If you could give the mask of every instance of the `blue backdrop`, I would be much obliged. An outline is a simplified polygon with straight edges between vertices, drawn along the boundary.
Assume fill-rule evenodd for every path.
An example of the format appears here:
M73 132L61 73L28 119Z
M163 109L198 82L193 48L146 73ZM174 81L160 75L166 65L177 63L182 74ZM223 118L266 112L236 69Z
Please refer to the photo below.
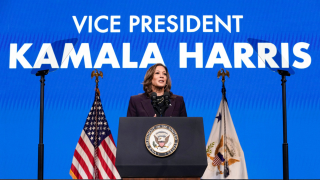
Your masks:
M312 64L306 69L294 69L296 74L287 78L288 137L290 178L320 178L318 167L319 158L317 153L320 146L317 142L319 135L320 99L318 78L320 74L318 70L320 66L319 57L320 24L319 1L257 1L253 0L243 1L189 1L184 0L170 1L79 1L65 0L48 2L36 0L31 1L15 1L1 0L0 5L1 16L0 21L0 68L2 77L0 79L0 138L0 179L37 178L37 161L39 133L40 78L30 74L31 69L25 69L17 62L17 69L9 69L10 43L17 43L18 49L25 43L34 43L25 54L26 59L33 65L43 43L51 43L57 40L72 38L79 38L78 44L74 47L77 53L81 43L89 43L92 61L94 65L103 43L112 43L121 68L116 69L104 64L100 70L104 72L104 77L100 82L102 104L115 141L117 140L119 117L125 117L130 96L143 92L141 83L147 68L122 69L122 43L131 43L131 61L141 62L148 43L157 43L162 56L172 78L172 93L184 96L188 116L197 117L201 116L204 120L205 136L207 141L221 98L221 81L215 77L222 65L216 65L212 68L195 68L195 59L188 59L188 68L179 68L179 43L188 43L188 51L195 51L195 43L203 43L203 58L205 66L214 43L219 41L223 43L233 67L233 58L234 42L247 42L247 38L255 38L267 40L279 47L280 43L289 43L289 60L290 66L296 58L291 50L297 42L306 42L311 45L306 51L312 58ZM243 64L242 68L229 68L230 78L226 79L227 96L232 117L246 160L249 178L278 179L282 178L282 130L281 77L268 69L248 69ZM69 69L60 69L46 76L45 94L44 137L45 150L44 179L64 178L70 178L69 172L74 151L85 121L94 99L95 82L89 78L93 69L85 69L83 59L77 69L69 63ZM235 32L235 24L232 24L232 34L220 26L220 32L206 33L202 32L202 25L196 33L179 32L171 33L143 33L137 28L133 33L129 33L129 15L148 15L154 19L154 15L177 15L194 15L200 18L204 15L216 15L226 22L228 15L243 15L240 32ZM71 16L77 16L80 22L84 15L96 18L102 15L121 15L121 25L116 27L121 29L121 33L98 33L94 28L92 33L88 33L87 23L79 35ZM257 56L255 52L250 59L257 68ZM109 27L108 21L101 21L98 26ZM214 29L214 24L210 28Z

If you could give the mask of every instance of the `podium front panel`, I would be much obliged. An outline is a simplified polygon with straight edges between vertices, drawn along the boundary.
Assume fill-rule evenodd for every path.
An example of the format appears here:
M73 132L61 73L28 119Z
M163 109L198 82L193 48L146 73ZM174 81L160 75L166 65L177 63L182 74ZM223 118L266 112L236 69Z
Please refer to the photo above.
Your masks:
M165 177L201 177L206 169L207 165L206 149L203 124L202 118L198 117L156 117L158 118L150 117L129 117L127 118L120 118L118 136L116 162L116 166L121 177L152 177L156 178ZM165 157L159 157L155 156L149 152L145 144L145 137L149 129L153 126L159 124L167 124L177 131L179 139L179 143L175 152L169 156Z

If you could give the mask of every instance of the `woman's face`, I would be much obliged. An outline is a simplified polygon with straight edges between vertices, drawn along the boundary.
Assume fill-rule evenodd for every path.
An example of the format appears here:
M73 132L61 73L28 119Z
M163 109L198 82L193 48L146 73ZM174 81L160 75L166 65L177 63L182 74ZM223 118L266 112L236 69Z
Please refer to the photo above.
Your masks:
M153 75L152 84L153 86L160 87L165 87L167 80L167 73L164 67L162 66L157 66L155 71Z

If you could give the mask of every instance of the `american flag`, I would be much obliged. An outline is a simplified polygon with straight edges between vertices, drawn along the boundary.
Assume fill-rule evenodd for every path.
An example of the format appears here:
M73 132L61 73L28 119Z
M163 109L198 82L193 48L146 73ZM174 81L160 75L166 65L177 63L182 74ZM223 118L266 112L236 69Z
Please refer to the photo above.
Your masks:
M214 158L212 164L216 166L221 164L221 163L225 161L225 159L224 159L222 154L219 152L218 153Z
M121 179L121 178L115 166L116 154L116 147L104 113L99 95L96 92L95 96L95 100L93 104L86 120L85 125L83 129L74 153L70 173L73 179Z

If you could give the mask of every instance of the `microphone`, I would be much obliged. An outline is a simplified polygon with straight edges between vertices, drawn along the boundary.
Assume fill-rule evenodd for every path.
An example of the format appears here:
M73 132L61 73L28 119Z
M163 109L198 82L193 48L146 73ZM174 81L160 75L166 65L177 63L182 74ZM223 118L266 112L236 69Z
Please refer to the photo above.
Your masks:
M169 106L172 106L170 102L170 93L168 92L164 92L164 97L165 105L167 106L171 105Z
M157 98L156 100L157 97L157 93L156 92L152 92L150 96L153 107L155 107L157 102Z

